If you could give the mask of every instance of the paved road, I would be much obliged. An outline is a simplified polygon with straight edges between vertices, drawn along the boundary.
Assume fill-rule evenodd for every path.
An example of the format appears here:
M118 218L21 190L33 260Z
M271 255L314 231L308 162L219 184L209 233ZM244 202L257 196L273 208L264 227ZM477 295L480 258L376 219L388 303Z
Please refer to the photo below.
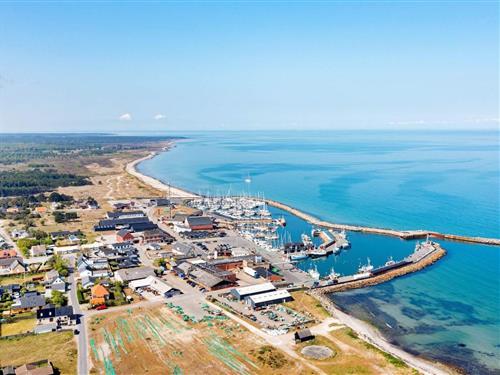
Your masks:
M75 328L79 330L80 333L76 336L78 348L78 375L87 375L89 372L88 363L89 365L88 350L88 338L87 329L85 324L85 320L84 313L80 307L76 293L77 289L76 281L72 273L68 281L70 282L69 301L70 305L74 307L73 308L74 313L78 315L80 320L78 325Z

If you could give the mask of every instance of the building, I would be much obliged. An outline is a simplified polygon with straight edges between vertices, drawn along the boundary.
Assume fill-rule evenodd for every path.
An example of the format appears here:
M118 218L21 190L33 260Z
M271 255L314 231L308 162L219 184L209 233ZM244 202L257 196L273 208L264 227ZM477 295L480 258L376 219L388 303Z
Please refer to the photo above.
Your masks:
M36 246L32 246L29 251L31 257L45 256L47 252L46 246L44 245L34 245Z
M155 276L149 276L144 279L135 280L129 283L129 286L135 291L146 290L150 289L153 290L160 295L164 297L168 298L174 295L179 294L179 291L175 289L163 280Z
M37 311L37 324L42 325L56 322L58 328L65 326L70 326L76 324L76 317L73 312L73 306L68 306L56 307L52 305L47 305Z
M167 207L171 205L171 203L169 199L163 198L155 198L150 200L151 204L158 207Z
M17 298L11 306L10 308L13 313L18 313L35 310L40 308L45 305L45 297L37 292L33 291L34 292L27 292L22 296Z
M185 221L185 224L189 227L191 231L206 230L211 230L214 228L213 223L211 218L206 216L188 216Z
M25 266L22 261L22 258L15 256L17 257L13 257L0 259L0 275L2 275L24 273L26 270Z
M142 224L155 225L150 222L148 218L144 216L141 217L139 217L116 219L110 219L100 220L98 224L94 228L95 231L106 231L119 229L126 228L132 228L133 225Z
M68 246L58 246L54 247L53 251L55 254L62 255L76 253L80 251L80 246L78 245L72 245Z
M136 280L140 279L144 279L150 276L155 276L153 268L149 267L133 267L135 268L121 269L114 273L114 278L118 281L125 283Z
M294 336L295 340L296 343L308 341L314 339L315 337L311 332L309 329L305 329L295 332Z
M39 361L21 365L21 366L15 368L11 366L7 371L7 368L2 368L2 373L5 375L9 374L10 375L55 375L54 369L51 363L47 360ZM13 372L10 371L12 368Z
M8 249L6 250L0 250L0 259L16 257L17 255L17 253L15 249Z
M92 286L91 289L91 299L90 303L92 306L96 306L105 304L108 299L110 294L108 290L103 285L99 284Z
M108 219L124 219L139 218L144 217L146 216L144 212L139 210L136 210L132 211L119 211L107 212L106 216L107 216Z
M51 232L50 235L51 239L54 241L62 239L66 239L70 236L77 236L77 237L81 235L81 233L78 229L77 231L59 231Z
M176 241L172 246L172 250L173 254L178 255L185 257L196 257L204 255L204 252L200 249L195 246L191 243L182 242Z
M45 274L44 280L45 288L45 297L51 297L53 291L56 291L64 293L66 290L66 284L64 278L60 276L57 270L51 270Z
M252 285L249 286L236 288L231 290L231 294L239 300L243 300L248 297L254 295L270 292L276 290L275 286L269 282L264 283Z
M245 302L253 308L255 309L275 304L281 303L288 302L293 300L293 298L288 291L283 289L273 291L254 295L251 295L245 299Z
M224 279L198 267L194 267L189 273L189 279L200 287L205 289L209 291L217 290L233 286L235 284L228 280Z
M146 243L166 243L171 244L174 240L174 238L167 233L158 228L156 228L156 229L144 231L143 236L143 242Z
M116 235L116 239L118 242L122 242L133 241L134 239L134 237L132 233L129 229L122 229L118 231Z

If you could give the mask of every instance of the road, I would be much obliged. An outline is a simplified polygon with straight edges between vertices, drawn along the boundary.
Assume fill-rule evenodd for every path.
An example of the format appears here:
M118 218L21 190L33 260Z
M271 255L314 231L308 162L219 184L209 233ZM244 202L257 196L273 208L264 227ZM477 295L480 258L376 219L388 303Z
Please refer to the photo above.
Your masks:
M87 375L89 372L88 363L89 365L88 350L88 335L87 328L85 323L85 319L84 312L80 307L77 296L77 284L73 274L71 274L68 281L70 282L69 301L70 304L73 308L74 313L79 317L79 322L75 328L79 330L79 334L75 336L77 340L78 352L78 362L77 366L79 375Z

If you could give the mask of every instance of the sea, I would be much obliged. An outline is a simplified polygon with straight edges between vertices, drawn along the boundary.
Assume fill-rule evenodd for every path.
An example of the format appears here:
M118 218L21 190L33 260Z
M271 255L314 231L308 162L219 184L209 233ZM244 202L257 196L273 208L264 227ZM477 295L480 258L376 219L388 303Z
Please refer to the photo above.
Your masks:
M500 200L499 133L494 131L263 131L259 132L192 132L171 134L184 137L172 149L140 164L137 168L143 173L197 193L214 195L235 194L257 195L283 202L319 218L338 223L363 225L404 230L423 229L455 234L500 238ZM500 247L441 241L448 253L442 260L422 271L372 287L332 295L331 299L341 309L376 326L393 343L412 353L457 367L470 374L500 374ZM390 258L400 260L412 252L417 242L376 235L348 232L351 248L323 259L302 261L298 266L303 269L317 268L322 276L334 271L345 275L352 274L369 261L376 267L382 265ZM287 232L297 241L302 233L310 234L311 226L302 220L274 208L272 214L287 217Z

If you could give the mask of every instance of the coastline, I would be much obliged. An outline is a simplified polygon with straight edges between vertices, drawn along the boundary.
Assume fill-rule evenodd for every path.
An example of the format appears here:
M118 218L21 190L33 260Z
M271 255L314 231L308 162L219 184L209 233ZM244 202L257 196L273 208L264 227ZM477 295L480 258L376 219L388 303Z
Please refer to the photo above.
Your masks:
M327 290L316 289L307 292L319 302L328 312L332 316L338 319L345 325L354 331L361 338L368 343L385 352L402 360L411 367L425 374L440 375L455 374L456 372L446 365L438 362L433 362L416 356L403 350L388 342L379 330L363 321L347 314L337 308L331 300L326 296ZM151 187L169 194L169 197L184 198L194 198L199 196L184 189L167 185L159 180L143 174L136 169L137 165L143 161L150 159L157 155L157 152L152 152L148 155L126 164L125 171ZM312 216L277 202L265 200L270 204L272 202L288 208L287 210L293 214L290 210L296 211L301 214L300 217L306 220L313 219L317 220ZM164 151L168 151L167 147Z

